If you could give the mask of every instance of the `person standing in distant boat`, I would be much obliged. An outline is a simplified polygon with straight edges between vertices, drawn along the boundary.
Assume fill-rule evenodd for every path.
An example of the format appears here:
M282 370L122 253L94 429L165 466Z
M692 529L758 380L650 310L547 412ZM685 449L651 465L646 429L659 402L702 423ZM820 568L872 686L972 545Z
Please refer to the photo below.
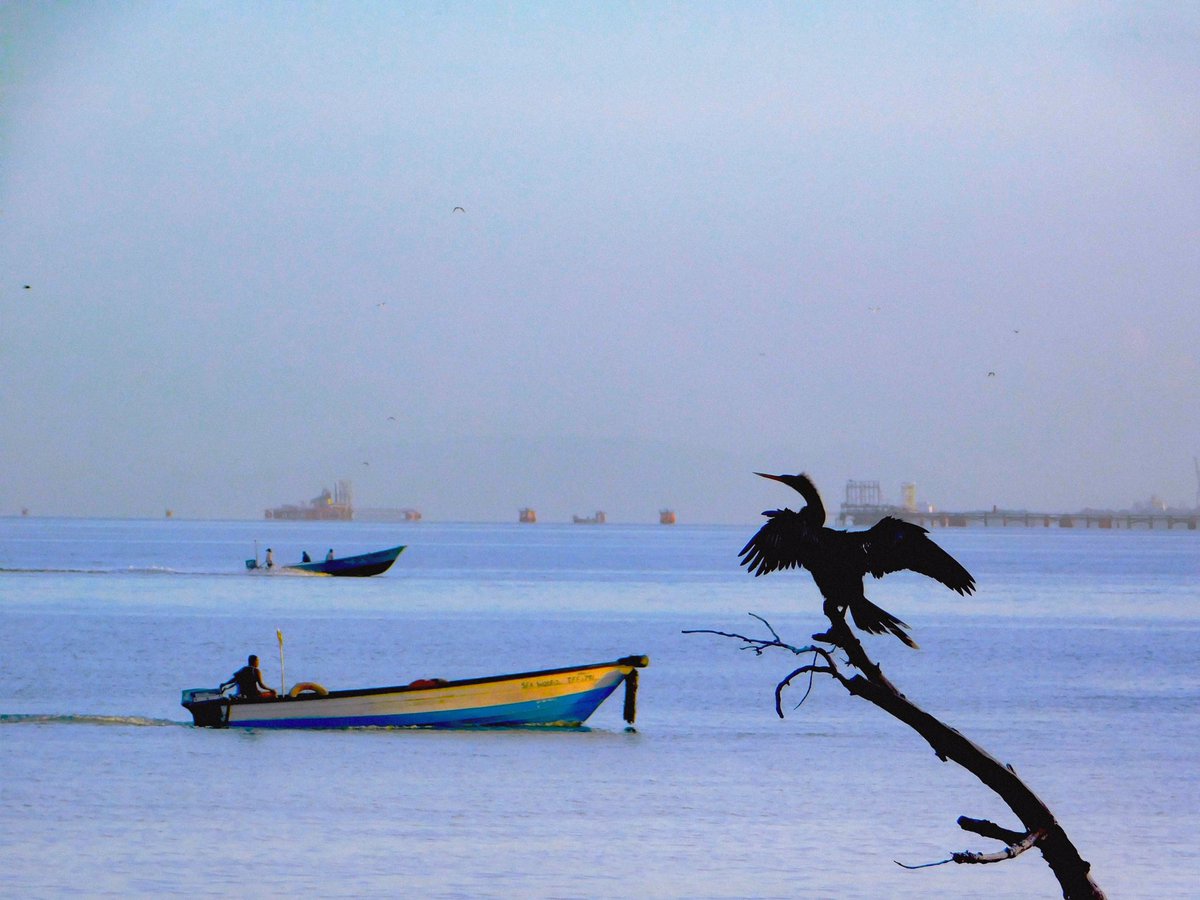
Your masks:
M271 548L266 548L265 564L267 568L273 568L274 564L273 557L273 552Z
M327 553L325 560L328 562L334 560L334 553L331 547Z
M312 561L307 551L302 551L302 563L308 563Z
M223 691L232 686L237 686L237 696L244 698L272 698L276 697L276 692L262 681L261 672L259 668L259 658L253 654L248 657L247 665L236 671L229 680L221 684L220 690Z

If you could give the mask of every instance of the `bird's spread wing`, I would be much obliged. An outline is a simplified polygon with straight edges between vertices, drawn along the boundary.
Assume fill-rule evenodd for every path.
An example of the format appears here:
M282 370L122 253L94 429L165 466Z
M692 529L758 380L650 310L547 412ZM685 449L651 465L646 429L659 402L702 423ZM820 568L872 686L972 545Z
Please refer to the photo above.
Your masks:
M975 583L969 572L949 554L927 537L927 531L923 527L886 516L870 529L861 533L867 569L877 579L888 573L907 569L931 577L961 594L968 594L974 591Z
M769 519L740 551L741 563L756 576L777 570L805 566L816 549L819 528L808 523L801 514L785 508L781 510L769 510L762 514Z

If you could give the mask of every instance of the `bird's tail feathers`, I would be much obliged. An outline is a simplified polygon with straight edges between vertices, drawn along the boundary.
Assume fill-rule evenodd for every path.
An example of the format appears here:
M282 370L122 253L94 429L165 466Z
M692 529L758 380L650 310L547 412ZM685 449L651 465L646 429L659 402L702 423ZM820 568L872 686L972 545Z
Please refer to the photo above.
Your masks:
M865 598L861 598L850 604L849 606L855 625L862 631L873 634L891 633L910 648L919 649L918 645L906 632L907 624Z

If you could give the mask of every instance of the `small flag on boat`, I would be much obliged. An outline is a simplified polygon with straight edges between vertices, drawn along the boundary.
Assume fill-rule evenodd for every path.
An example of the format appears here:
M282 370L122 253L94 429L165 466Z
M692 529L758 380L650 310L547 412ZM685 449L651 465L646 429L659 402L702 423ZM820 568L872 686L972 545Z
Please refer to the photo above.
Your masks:
M286 682L284 664L284 641L281 629L277 629L276 633L279 646L280 665L281 671L280 696L286 693Z

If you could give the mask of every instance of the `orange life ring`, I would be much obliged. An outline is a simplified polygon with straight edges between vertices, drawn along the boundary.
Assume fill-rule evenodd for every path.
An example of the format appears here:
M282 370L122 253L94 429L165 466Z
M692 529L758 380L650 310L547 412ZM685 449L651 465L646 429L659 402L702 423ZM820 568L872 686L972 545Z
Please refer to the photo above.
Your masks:
M328 690L319 683L311 682L300 682L293 685L289 692L290 697L295 698L302 693L310 692L322 697L328 695Z

